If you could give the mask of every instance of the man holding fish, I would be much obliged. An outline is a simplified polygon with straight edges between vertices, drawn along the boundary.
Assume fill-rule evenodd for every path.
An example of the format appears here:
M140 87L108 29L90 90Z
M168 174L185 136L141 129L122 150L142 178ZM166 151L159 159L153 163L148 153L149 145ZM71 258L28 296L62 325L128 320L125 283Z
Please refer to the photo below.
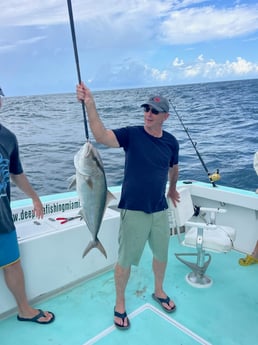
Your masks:
M126 312L125 291L130 275L131 265L138 265L147 240L153 253L153 261L152 265L155 279L155 287L152 296L167 313L173 312L176 308L175 304L163 290L163 284L167 262L170 233L167 211L168 207L165 193L168 178L169 180L169 187L167 195L175 205L179 200L179 195L176 189L176 184L178 177L178 160L179 144L175 137L162 129L163 123L169 118L169 104L166 98L159 96L150 97L148 101L141 105L144 111L144 125L127 127L111 130L106 128L99 117L91 91L82 82L77 88L77 97L79 101L83 101L87 110L89 124L96 141L110 147L122 147L125 152L125 167L121 198L118 206L121 210L118 259L115 269L116 301L114 312L114 324L118 329L127 329L131 326Z

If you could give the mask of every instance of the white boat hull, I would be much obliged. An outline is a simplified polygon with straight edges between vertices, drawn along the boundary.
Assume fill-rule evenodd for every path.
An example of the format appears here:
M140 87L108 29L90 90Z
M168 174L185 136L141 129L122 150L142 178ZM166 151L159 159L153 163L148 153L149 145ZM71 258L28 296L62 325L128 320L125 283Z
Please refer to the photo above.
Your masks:
M78 214L79 205L77 193L73 192L42 197L46 212L44 219L37 224L34 219L29 219L32 210L29 199L17 201L12 204L13 215L17 217L16 224L22 263L25 276L28 299L34 301L45 298L79 282L90 278L113 268L117 258L119 223L119 212L114 208L107 208L99 234L100 239L107 252L107 259L95 248L82 260L82 254L86 246L92 239L85 222L78 219L62 224L55 220L58 216L67 217ZM235 250L245 253L251 253L258 238L258 195L252 192L219 186L215 188L209 184L193 181L189 184L178 182L178 189L182 186L190 188L191 193L194 204L205 207L222 207L228 211L218 216L217 223L234 227L236 232ZM14 298L6 287L2 271L0 271L0 289L1 293L0 306L0 318L13 312L16 307ZM111 191L118 198L110 205L116 207L120 194L120 187L112 187Z
M20 218L16 222L17 233L19 244L21 260L25 277L27 294L29 301L36 301L63 290L83 280L85 280L112 268L116 261L118 249L119 211L108 208L106 210L99 234L99 238L107 253L107 259L96 249L90 251L84 259L82 256L83 252L88 243L92 240L92 236L83 220L78 219L62 224L55 218L60 217L70 217L78 214L79 208L60 212L52 212L54 205L79 205L78 198L75 193L66 193L64 194L48 196L42 198L45 209L49 210L50 214L46 214L43 220L31 220L21 219L28 217L31 213L30 200L23 200L14 202L12 206L13 214ZM13 311L16 306L14 298L6 287L2 269L0 272L0 289L1 293L0 306L0 317ZM120 193L115 193L118 198Z

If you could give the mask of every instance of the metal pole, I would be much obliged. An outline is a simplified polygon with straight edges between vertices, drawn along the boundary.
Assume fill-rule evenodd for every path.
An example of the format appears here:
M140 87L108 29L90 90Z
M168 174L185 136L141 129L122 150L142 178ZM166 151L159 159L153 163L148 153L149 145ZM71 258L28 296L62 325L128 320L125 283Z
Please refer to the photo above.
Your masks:
M81 77L80 70L78 53L76 39L74 24L73 14L72 5L70 0L67 0L68 10L69 14L70 24L71 31L73 44L75 59L77 71L79 85L81 82ZM84 125L86 138L88 141L89 137L87 121L86 112L85 106L83 101L81 103L82 105L82 109L83 113Z

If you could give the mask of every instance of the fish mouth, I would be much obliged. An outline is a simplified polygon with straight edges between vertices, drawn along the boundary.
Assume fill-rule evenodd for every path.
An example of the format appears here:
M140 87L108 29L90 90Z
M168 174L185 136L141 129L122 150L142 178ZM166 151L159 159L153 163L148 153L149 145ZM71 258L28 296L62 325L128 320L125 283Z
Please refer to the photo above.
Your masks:
M90 154L92 147L90 143L91 142L87 142L85 145L84 150L85 157L88 157Z

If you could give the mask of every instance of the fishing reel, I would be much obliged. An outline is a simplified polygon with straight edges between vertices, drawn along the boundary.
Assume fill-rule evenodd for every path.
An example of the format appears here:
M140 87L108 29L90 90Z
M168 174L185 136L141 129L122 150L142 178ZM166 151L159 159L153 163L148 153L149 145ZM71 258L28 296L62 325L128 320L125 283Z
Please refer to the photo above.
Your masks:
M215 172L212 174L207 175L209 176L210 182L215 182L219 180L220 180L221 177L219 173L219 169L217 169L216 172Z

